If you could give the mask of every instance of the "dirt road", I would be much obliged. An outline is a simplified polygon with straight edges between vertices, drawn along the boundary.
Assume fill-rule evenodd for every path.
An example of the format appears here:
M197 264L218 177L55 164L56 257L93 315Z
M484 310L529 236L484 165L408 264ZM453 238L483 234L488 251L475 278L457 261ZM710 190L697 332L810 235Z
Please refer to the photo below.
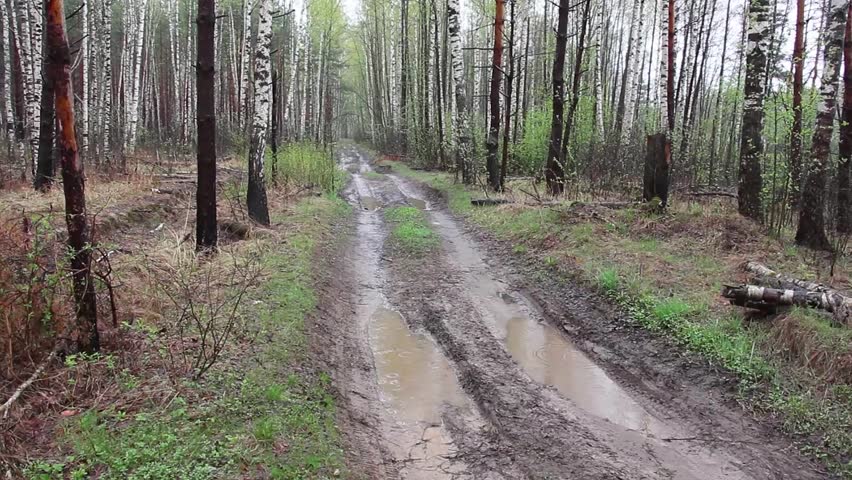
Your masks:
M637 332L621 332L611 311L597 307L585 291L550 284L546 278L533 281L521 266L505 266L495 260L501 247L470 232L421 186L393 174L373 175L368 155L351 146L342 148L340 164L353 175L344 197L358 209L345 254L331 260L336 273L324 290L324 318L313 327L324 339L321 348L341 398L343 430L355 471L365 478L439 479L444 478L504 479L525 478L613 479L825 479L825 474L772 429L757 423L718 392L713 371L677 358L660 343ZM389 247L384 208L407 205L424 211L442 246L425 258L411 258ZM690 383L703 369L705 380Z

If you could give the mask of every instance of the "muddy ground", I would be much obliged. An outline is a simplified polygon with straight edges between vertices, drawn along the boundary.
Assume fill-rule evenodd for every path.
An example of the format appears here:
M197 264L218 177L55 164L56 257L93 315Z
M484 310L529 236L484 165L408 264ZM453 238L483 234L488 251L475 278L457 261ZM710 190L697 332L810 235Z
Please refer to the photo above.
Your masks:
M355 207L354 224L341 227L342 251L328 253L326 268L333 273L323 286L321 308L312 325L315 349L325 361L341 402L341 427L355 477L423 479L441 478L696 479L811 479L828 477L821 467L802 457L788 440L770 425L752 418L733 401L731 378L662 340L636 328L595 295L566 279L540 275L536 267L512 258L506 246L466 226L447 211L441 199L420 185L393 174L373 174L368 153L346 146L340 151L340 164L353 175L344 197ZM441 245L423 255L411 255L389 240L390 227L382 211L392 206L411 206L423 210Z

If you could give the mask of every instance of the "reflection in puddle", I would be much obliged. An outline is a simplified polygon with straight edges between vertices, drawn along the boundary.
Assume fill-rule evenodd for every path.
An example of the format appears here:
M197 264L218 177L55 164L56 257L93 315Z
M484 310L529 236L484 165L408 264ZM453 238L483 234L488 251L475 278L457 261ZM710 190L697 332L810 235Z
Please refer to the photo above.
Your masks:
M381 203L373 197L365 196L361 196L359 200L362 206L366 210L376 210L381 207Z
M409 204L415 207L420 210L427 210L427 203L423 200L415 198L409 197L405 198Z
M464 399L454 374L445 358L434 342L420 334L412 333L399 313L380 306L372 316L370 327L371 341L374 347L376 366L379 377L379 383L389 405L399 422L424 422L437 424L441 423L441 407L445 402L457 405L464 405Z
M667 428L639 405L599 367L581 352L563 335L547 323L538 320L523 298L517 298L507 292L507 286L491 277L490 270L473 245L465 238L443 211L433 211L432 217L444 237L448 239L455 259L464 272L464 288L470 292L484 314L496 336L504 341L507 349L512 356L534 380L542 384L552 386L586 412L627 428L659 436L663 435Z
M642 431L659 435L661 425L616 384L595 364L566 340L561 334L548 324L538 322L526 316L514 316L505 321L505 342L510 353L537 382L554 387L578 406L587 412L629 429Z
M448 459L454 448L451 440L444 428L441 416L444 405L466 406L466 400L447 361L435 344L423 335L412 333L399 313L379 306L372 315L370 323L370 336L382 398L395 424L393 428L399 449L396 453L397 458L416 461L402 478L443 478L453 467L448 464Z

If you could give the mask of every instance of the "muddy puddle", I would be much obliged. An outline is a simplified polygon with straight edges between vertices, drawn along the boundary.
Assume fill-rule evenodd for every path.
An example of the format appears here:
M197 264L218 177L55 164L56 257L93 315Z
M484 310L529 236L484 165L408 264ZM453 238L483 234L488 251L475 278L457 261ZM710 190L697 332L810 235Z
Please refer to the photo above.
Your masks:
M445 409L449 407L472 411L472 406L459 385L454 371L436 343L424 333L412 332L402 316L388 304L384 295L385 274L380 259L382 249L387 233L380 210L384 205L370 183L362 174L371 170L357 153L344 153L343 167L352 172L352 183L347 195L350 203L359 207L356 250L360 253L355 266L359 281L357 316L362 329L366 331L373 356L381 402L384 407L382 418L382 429L391 451L400 466L401 477L408 479L428 479L455 478L465 469L461 463L451 460L456 450L442 420Z
M516 292L512 292L505 283L495 279L476 248L464 237L451 218L443 211L433 210L431 216L434 226L447 242L450 255L463 272L464 287L483 314L495 336L502 341L510 354L535 382L552 387L587 413L607 420L617 425L655 437L660 437L669 434L670 430L635 401L599 367L572 344L568 339L540 317L532 307L532 303ZM398 186L405 184L399 177L394 179ZM408 198L415 198L412 192L404 192Z

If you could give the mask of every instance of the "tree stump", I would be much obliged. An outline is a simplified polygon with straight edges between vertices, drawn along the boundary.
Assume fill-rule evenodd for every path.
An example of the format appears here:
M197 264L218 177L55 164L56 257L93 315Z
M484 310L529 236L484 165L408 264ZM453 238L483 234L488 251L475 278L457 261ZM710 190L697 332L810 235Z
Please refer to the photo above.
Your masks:
M669 172L671 161L671 143L664 132L647 136L647 148L644 171L643 187L643 199L647 202L655 198L659 198L661 206L666 206L668 197L669 183Z

